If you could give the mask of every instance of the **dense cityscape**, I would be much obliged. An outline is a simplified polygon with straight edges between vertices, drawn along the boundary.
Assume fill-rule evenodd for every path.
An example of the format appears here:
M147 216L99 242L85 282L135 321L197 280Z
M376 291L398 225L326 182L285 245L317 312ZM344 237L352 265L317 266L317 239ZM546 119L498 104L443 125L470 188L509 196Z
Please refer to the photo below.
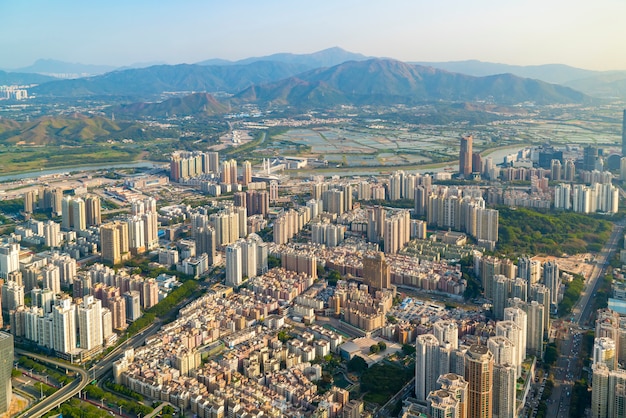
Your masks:
M626 418L626 55L621 54L626 2L603 0L592 3L561 0L513 2L473 1L314 2L114 1L0 1L0 227L0 418Z
M616 280L607 305L591 318L600 276L623 277L613 260L622 260L626 250L617 251L624 223L617 221L605 248L581 258L573 254L503 254L498 252L501 210L527 208L608 218L618 216L621 181L626 180L626 159L593 146L537 146L518 149L499 161L472 151L472 135L459 138L458 173L397 171L377 176L312 175L302 179L286 174L319 162L306 158L281 156L255 164L222 156L216 151L175 151L167 164L146 170L78 171L4 183L3 200L22 207L1 206L16 222L2 237L0 252L4 329L0 342L8 360L15 347L85 367L91 379L73 387L73 393L119 416L148 416L155 405L182 416L287 416L344 417L379 416L529 417L568 414L584 394L577 388L593 375L590 416L619 416L624 395L621 345L625 286ZM64 389L61 379L34 373L27 355L6 363L3 373L22 377L12 385L19 397L37 399L23 379L39 381L38 391ZM100 400L93 394L103 378L104 386L141 401L131 404ZM591 364L580 370L581 339L592 331ZM7 377L1 406L7 412L11 404L11 380ZM567 343L571 344L566 366L559 366ZM581 287L572 302L569 293L576 285ZM380 381L367 382L368 372Z

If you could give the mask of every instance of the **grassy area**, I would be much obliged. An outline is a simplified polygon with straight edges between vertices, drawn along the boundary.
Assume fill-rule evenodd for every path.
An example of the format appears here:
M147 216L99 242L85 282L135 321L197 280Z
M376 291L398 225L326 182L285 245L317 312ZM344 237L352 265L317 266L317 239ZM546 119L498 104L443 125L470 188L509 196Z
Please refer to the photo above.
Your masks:
M580 297L581 293L584 288L584 278L579 275L575 275L573 280L565 285L566 286L564 296L562 300L559 304L558 311L560 317L564 317L569 315L573 307Z
M51 146L31 148L19 148L13 149L9 152L0 154L0 175L5 174L12 174L66 166L88 165L112 162L131 162L137 158L141 150L129 147L111 146L107 144L105 145L94 145L72 148L61 148Z
M363 372L360 378L361 392L364 393L364 400L366 401L383 405L405 385L410 381L415 371L405 369L398 366L384 363L378 363Z
M570 212L542 212L526 208L514 208L499 207L499 239L497 252L511 256L522 254L546 254L550 255L575 254L587 252L598 252L611 235L611 221L597 217Z

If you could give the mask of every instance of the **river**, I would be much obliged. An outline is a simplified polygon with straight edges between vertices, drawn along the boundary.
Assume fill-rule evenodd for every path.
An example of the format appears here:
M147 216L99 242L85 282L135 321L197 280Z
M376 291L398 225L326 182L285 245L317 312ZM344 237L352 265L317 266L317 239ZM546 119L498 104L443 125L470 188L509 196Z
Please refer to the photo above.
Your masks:
M32 178L36 178L41 176L59 174L77 171L92 171L119 168L150 168L156 165L163 165L164 163L160 162L142 161L129 163L115 163L92 165L69 166L51 169L12 174L0 176L0 182L4 182Z

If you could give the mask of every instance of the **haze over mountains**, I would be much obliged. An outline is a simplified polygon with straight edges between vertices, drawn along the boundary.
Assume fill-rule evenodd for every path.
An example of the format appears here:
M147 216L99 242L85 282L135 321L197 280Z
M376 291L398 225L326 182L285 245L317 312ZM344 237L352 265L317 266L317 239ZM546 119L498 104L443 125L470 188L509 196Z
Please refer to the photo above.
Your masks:
M428 101L483 101L501 104L531 102L539 104L577 103L590 102L592 97L626 98L626 72L597 72L562 65L516 66L475 61L407 63L389 59L373 58L336 48L332 48L311 54L294 54L284 53L244 59L235 62L213 59L194 64L162 65L112 71L100 75L66 80L44 78L35 72L54 73L60 71L68 72L105 71L107 66L79 66L42 59L32 66L22 69L33 74L0 73L0 80L21 80L23 84L40 84L29 91L39 97L62 98L108 97L124 102L153 102L166 92L188 93L197 92L226 94L230 104L285 105L304 107L331 106L346 104L365 105L413 104ZM170 114L169 105L185 110L185 114L221 112L227 106L199 96L183 103L168 102L168 106L157 107L137 105L119 109L122 113L147 116L152 112ZM201 110L188 108L191 102L201 106Z

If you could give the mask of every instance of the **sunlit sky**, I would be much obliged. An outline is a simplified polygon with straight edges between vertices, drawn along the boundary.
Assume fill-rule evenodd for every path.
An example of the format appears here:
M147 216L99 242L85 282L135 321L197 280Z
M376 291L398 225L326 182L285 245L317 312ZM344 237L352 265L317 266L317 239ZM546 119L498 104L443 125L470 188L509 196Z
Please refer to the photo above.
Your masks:
M0 0L0 68L10 69L28 66L41 57L71 62L120 66L143 62L192 63L212 58L237 59L280 52L309 53L336 46L369 56L388 57L406 61L453 61L469 59L519 65L559 63L592 70L626 70L626 0L307 0L169 0Z

